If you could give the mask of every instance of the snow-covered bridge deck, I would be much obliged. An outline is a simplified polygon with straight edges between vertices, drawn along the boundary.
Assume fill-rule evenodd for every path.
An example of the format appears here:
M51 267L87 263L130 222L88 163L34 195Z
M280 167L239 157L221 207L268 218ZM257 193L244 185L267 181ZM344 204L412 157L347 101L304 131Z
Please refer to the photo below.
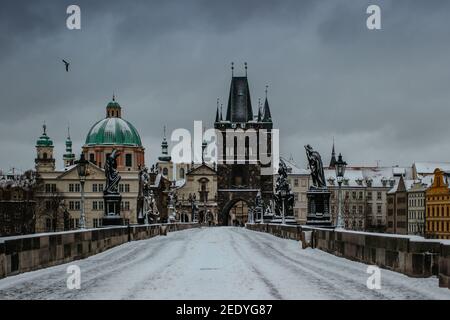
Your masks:
M438 278L419 279L386 270L381 271L381 290L371 290L367 288L367 265L347 260L313 249L302 250L298 242L278 238L268 234L231 227L217 227L185 230L146 240L127 243L83 260L10 277L0 280L0 299L329 299L450 299L450 290L437 287ZM81 289L69 290L66 285L67 266L76 263L81 269Z

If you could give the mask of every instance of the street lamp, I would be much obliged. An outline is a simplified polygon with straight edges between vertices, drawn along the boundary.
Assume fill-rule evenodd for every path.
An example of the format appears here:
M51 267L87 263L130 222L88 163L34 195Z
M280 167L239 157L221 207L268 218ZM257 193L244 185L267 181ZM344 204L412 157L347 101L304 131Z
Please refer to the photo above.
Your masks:
M189 194L189 199L188 199L191 205L191 222L196 222L196 196L195 192L192 196L192 194Z
M81 206L80 225L80 229L85 229L86 227L85 208L84 201L85 203L84 187L87 174L87 167L89 163L85 158L84 154L82 152L79 160L74 163L77 164L77 170L81 187Z
M339 229L343 229L344 227L344 222L342 216L342 207L341 209L342 201L342 192L341 187L344 176L347 163L342 159L342 155L340 154L339 153L338 160L335 164L336 176L338 184L338 215L336 228Z

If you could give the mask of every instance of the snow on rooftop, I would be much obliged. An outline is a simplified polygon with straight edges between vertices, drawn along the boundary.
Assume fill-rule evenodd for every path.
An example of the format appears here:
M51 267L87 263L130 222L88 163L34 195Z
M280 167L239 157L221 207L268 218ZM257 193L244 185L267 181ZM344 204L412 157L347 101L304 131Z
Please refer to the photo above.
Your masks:
M438 168L444 171L450 171L450 162L415 162L413 165L417 174L419 175L428 174L426 175L433 174L435 169Z

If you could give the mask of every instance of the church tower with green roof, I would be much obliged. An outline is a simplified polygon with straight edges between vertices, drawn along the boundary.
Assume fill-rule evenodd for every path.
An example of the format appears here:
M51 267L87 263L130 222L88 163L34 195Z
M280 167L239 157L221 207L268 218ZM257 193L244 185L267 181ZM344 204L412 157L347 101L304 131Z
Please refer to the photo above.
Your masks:
M73 165L75 160L75 155L72 151L72 142L71 140L69 128L68 129L68 134L67 138L65 142L66 149L66 153L63 155L64 167L67 167Z
M48 172L55 171L55 160L53 156L53 151L54 147L53 142L47 134L46 131L46 126L44 123L43 128L43 133L39 138L36 143L36 148L37 156L35 160L35 166L37 172Z

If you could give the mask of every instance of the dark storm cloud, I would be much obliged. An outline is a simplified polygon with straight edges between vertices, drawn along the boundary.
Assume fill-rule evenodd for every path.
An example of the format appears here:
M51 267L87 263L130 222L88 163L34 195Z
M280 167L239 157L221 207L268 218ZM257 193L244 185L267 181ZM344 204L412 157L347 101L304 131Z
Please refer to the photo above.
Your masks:
M229 63L235 61L237 74L243 73L243 61L249 62L249 77L255 114L258 97L263 97L265 84L269 84L269 99L275 124L281 130L282 152L286 155L292 154L299 163L304 163L303 144L312 143L327 160L333 135L339 150L343 152L350 163L373 163L378 159L383 164L409 164L415 160L449 160L450 146L445 137L450 133L447 123L450 116L450 66L448 60L450 48L450 2L401 0L389 1L357 1L345 0L309 1L287 0L282 1L240 0L224 1L202 0L147 1L2 1L0 9L0 113L1 147L10 151L0 156L0 168L7 169L13 165L27 168L33 165L35 139L40 135L42 121L47 123L49 133L56 143L56 157L60 166L67 124L70 123L74 147L78 151L90 126L104 115L104 108L114 91L123 107L123 115L139 129L147 151L147 161L153 161L158 154L163 123L170 129L182 127L192 130L194 120L204 120L206 126L212 125L217 97L226 105L230 76ZM369 4L379 4L382 9L382 31L368 31L365 25L366 9ZM79 32L66 30L66 7L71 4L79 4L82 12L82 28ZM71 60L71 72L65 73L61 58Z

